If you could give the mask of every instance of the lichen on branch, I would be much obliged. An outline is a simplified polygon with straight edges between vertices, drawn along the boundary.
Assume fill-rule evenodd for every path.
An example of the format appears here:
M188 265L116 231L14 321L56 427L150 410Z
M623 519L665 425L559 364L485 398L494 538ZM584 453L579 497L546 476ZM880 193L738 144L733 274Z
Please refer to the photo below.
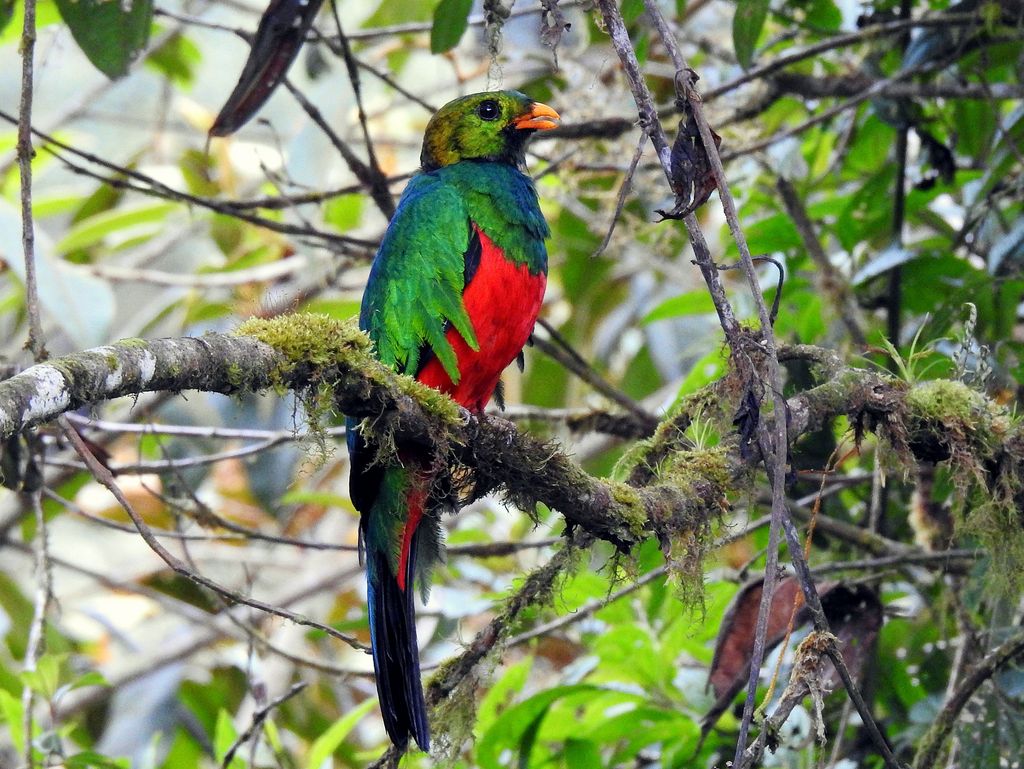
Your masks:
M681 564L693 564L687 547L699 547L702 532L746 482L758 458L741 456L725 434L731 428L718 420L724 448L708 451L676 439L685 433L689 417L683 413L669 414L648 450L646 471L631 474L626 483L591 477L557 445L520 432L508 421L494 417L472 417L443 395L385 367L373 357L370 343L353 323L313 314L249 320L234 333L190 338L151 340L131 339L59 358L32 367L0 383L0 440L68 411L117 397L155 391L196 390L229 394L276 389L329 393L330 411L359 419L377 438L415 440L442 447L446 460L461 463L472 473L474 497L497 491L527 511L539 502L563 514L570 529L580 528L625 550L654 535ZM1007 510L1020 493L1024 445L1021 429L983 395L937 384L927 386L942 399L875 372L847 368L831 372L824 382L788 399L790 441L844 414L856 428L875 430L895 444L911 447L910 459L963 433L953 455L977 457L975 480L991 500ZM723 379L713 396L727 401L728 380ZM934 411L942 403L950 404L950 413ZM947 429L953 418L960 419L957 431Z

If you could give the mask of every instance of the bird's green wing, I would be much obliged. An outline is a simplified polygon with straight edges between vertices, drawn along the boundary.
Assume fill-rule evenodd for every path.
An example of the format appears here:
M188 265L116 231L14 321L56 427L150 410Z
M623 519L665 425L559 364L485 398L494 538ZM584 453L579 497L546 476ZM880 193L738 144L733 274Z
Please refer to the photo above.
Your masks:
M470 251L474 235L463 197L455 186L429 174L422 174L411 181L404 193L374 261L364 296L360 324L375 343L378 356L383 362L399 371L416 374L426 350L435 354L454 383L459 379L458 364L455 353L444 333L453 326L473 349L478 349L475 335L462 298L465 282L466 253Z

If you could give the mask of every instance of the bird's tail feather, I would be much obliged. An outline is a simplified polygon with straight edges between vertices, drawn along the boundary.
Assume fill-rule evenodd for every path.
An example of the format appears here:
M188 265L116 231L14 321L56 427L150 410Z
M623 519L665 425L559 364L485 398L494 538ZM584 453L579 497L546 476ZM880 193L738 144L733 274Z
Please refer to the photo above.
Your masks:
M417 546L420 533L419 529L412 534L409 557L405 562L404 591L392 573L387 553L373 547L367 547L366 560L369 616L377 690L386 731L394 744L400 749L405 749L410 733L422 750L429 751L430 736L421 679L414 611L414 574Z

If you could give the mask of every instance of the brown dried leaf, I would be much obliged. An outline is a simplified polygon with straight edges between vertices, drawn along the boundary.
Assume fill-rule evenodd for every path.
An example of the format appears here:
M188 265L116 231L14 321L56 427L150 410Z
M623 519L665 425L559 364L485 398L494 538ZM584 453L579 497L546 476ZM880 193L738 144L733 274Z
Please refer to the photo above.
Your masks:
M323 1L297 2L293 0L273 0L262 16L252 43L250 54L244 66L238 82L222 108L209 132L210 136L228 136L245 124L265 103L283 79L302 46Z
M757 619L763 588L763 580L756 580L745 585L737 595L725 615L717 640L709 678L709 684L719 699L726 697L730 701L743 686L747 679ZM800 585L794 577L786 577L779 582L771 603L766 640L766 650L775 647L784 637L800 592ZM799 625L802 618L798 617L795 624Z
M826 591L820 589L822 605L831 630L836 637L844 661L854 679L859 679L872 652L883 622L883 607L875 591L868 586L857 584L839 584ZM839 685L840 677L829 662L825 670L830 671L833 686Z
M723 621L719 634L708 682L718 698L702 723L706 733L747 683L757 620L764 580L757 580L744 586L734 600ZM882 605L872 589L862 585L847 585L834 582L816 584L825 614L848 669L855 678L859 677L872 650L883 620ZM810 615L802 601L800 585L795 577L787 577L779 582L770 607L766 640L766 652L778 645L785 637L790 619L795 607L794 630L809 622ZM822 679L829 682L825 689L831 690L839 683L839 677L831 662L826 662Z
M693 111L688 102L683 101L679 103L684 113L671 152L671 168L673 192L676 196L675 207L670 211L656 211L665 219L680 219L692 213L707 201L716 187L715 180ZM716 148L721 147L721 137L712 130Z
M557 49L563 35L572 25L566 21L563 11L559 8L559 0L539 0L542 8L542 28L540 36L541 42L552 49L555 67L558 68L558 53Z

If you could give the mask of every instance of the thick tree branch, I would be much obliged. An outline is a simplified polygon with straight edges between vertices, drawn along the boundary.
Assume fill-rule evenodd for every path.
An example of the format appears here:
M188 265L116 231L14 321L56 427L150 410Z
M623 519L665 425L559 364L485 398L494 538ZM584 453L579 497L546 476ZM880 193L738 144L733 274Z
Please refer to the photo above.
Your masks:
M333 337L330 353L310 349L281 352L251 336L211 334L200 338L124 341L36 365L0 384L0 436L6 437L69 411L116 397L160 390L178 391L192 389L226 394L278 387L307 390L329 385L339 410L352 417L372 419L371 429L423 442L447 445L458 459L475 471L476 494L502 486L515 500L543 503L563 513L569 522L625 549L649 536L648 525L660 530L702 520L709 512L721 510L725 489L710 481L697 481L690 489L667 484L636 490L622 484L594 479L554 446L534 438L520 435L508 421L491 418L471 421L454 403L406 377L400 377L371 357L366 338L351 325L339 323L315 329L314 337Z
M472 419L452 402L407 377L399 376L373 358L364 336L351 325L311 315L266 322L266 328L309 328L311 337L331 339L329 348L275 348L253 336L212 334L200 338L127 340L36 365L0 383L0 440L71 410L117 397L155 391L197 390L222 393L253 392L273 387L308 391L329 386L338 411L367 420L365 429L443 447L474 472L476 495L501 487L509 497L527 507L539 501L562 513L570 525L626 548L654 534L662 535L698 526L721 511L730 484L753 467L757 457L742 460L737 449L725 455L726 476L697 467L684 478L662 478L654 471L640 489L590 476L556 446L517 432L511 423L495 417ZM899 441L898 428L913 417L905 384L874 371L829 368L829 351L803 348L783 354L821 359L829 372L826 382L788 399L790 441L819 428L838 415L846 415L852 424L892 432ZM943 426L917 419L914 436L915 449L934 451L947 437ZM674 433L677 425L671 419L665 428ZM1004 438L1008 442L1021 438L1015 433Z

